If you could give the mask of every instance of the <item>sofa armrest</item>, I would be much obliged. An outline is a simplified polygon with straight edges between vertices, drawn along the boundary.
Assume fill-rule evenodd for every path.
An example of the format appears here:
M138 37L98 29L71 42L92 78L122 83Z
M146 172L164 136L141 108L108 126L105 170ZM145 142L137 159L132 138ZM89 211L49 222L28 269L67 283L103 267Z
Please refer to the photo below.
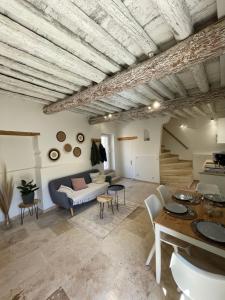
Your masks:
M72 207L73 207L73 203L72 199L68 198L66 194L66 193L55 191L54 196L52 200L53 202L61 207L68 209Z
M105 182L108 182L110 186L112 183L112 177L109 175L105 177Z

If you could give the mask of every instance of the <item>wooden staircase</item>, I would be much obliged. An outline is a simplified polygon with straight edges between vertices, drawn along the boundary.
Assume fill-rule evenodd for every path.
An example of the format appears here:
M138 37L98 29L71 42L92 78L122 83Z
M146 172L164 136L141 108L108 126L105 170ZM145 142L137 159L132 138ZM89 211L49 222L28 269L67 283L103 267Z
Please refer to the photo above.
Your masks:
M165 146L161 146L160 163L160 180L161 184L165 184L175 186L177 186L181 188L188 188L192 185L193 181L193 172L192 161L190 160L183 160L179 159L179 155L173 154L172 154L170 150L165 148Z

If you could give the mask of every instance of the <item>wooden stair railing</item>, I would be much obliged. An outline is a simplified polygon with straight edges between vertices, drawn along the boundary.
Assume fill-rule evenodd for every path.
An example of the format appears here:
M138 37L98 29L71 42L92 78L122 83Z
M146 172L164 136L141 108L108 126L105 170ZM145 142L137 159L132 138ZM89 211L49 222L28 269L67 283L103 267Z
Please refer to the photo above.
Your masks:
M176 137L173 133L168 130L167 128L163 127L163 130L166 132L172 137L181 145L187 150L188 148L184 143L180 141L180 139Z

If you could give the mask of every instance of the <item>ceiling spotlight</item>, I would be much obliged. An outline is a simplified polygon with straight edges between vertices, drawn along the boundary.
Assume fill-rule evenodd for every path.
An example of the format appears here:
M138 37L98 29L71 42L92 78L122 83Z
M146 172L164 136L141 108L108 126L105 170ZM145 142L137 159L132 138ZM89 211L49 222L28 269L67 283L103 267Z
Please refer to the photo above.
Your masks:
M210 120L211 120L212 123L214 120L214 118L212 116Z
M181 123L180 128L183 128L181 129L187 128L187 125L186 124L182 124Z
M105 114L104 119L107 119L107 116Z
M153 106L154 109L156 109L160 107L160 103L158 101L154 101Z
M150 106L148 106L148 110L151 110L153 108Z
M109 114L108 117L111 118L112 118L112 114Z

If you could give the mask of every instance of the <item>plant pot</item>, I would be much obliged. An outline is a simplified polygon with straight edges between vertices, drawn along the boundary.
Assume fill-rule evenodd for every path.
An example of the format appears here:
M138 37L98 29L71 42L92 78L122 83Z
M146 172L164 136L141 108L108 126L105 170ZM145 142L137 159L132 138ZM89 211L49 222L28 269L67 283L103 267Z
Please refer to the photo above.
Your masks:
M23 203L26 204L32 204L34 201L34 192L31 192L31 193L24 195L22 195Z

